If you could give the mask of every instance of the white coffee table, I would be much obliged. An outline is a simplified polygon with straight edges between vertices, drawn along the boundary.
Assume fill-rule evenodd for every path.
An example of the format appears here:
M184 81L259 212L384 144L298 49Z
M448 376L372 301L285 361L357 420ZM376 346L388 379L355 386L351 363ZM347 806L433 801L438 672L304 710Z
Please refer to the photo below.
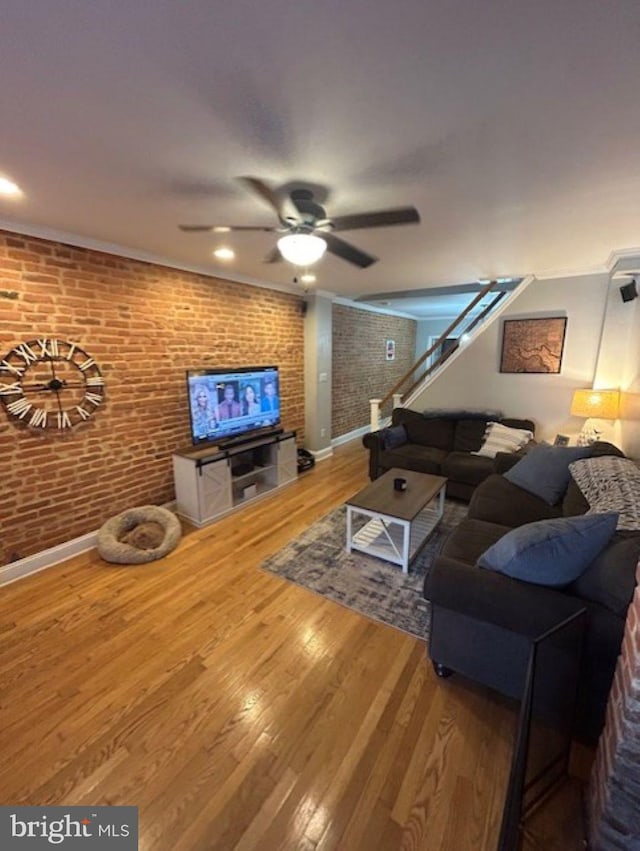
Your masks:
M371 483L348 500L346 504L347 514L346 551L358 550L402 566L403 573L407 574L410 563L436 527L444 512L445 487L448 480L444 477L393 468ZM370 518L359 531L353 532L353 518L359 515ZM408 484L405 491L395 491L393 484L395 478L404 478Z

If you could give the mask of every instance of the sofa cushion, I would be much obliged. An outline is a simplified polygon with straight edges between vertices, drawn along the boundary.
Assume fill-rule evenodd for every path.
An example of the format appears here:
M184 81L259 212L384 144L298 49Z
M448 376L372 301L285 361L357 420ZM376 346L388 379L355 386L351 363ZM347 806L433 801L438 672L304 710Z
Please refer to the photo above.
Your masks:
M640 535L631 535L618 532L609 544L580 577L567 588L568 592L581 598L601 605L618 615L624 618L635 588L636 566L640 557Z
M505 525L511 527L516 527L526 523L561 516L562 512L560 506L550 506L542 500L510 482L502 475L492 474L476 488L470 502L468 516L474 518Z
M533 438L533 434L531 431L522 429L513 429L496 422L492 422L488 424L481 448L475 453L485 457L494 458L498 452L505 452L515 451L521 448Z
M466 518L455 527L442 546L441 555L473 566L485 551L510 531L509 527L499 524Z
M404 425L398 425L382 429L380 433L382 444L384 449L392 449L407 443L407 432Z
M488 419L483 419L476 418L472 419L461 419L457 421L455 429L453 449L459 452L474 452L479 450L482 445L487 425Z
M591 450L590 446L582 447L558 447L543 443L534 447L514 466L503 475L507 480L540 498L550 505L555 505L560 501L565 493L571 478L569 464L574 461L591 456Z
M512 428L530 431L534 436L535 430L535 424L530 419L508 418L503 418L498 421L503 425Z
M589 505L574 479L571 477L562 502L562 514L565 516L575 516L584 514L589 510Z
M576 461L570 465L570 471L589 504L589 514L607 511L615 511L619 513L618 530L640 530L640 469L629 459L610 456L603 456Z
M478 485L492 473L493 467L493 461L489 458L473 455L467 452L454 452L448 454L442 462L442 475L453 481L474 485Z
M453 419L432 419L426 418L420 413L409 409L397 408L392 413L392 425L398 425L403 424L406 428L409 442L442 450L451 451L453 447L455 422Z
M448 453L443 450L417 444L408 443L390 450L386 450L381 453L381 462L385 469L396 467L426 473L440 475L442 462Z
M555 518L524 525L510 531L486 551L478 560L478 565L523 581L554 587L564 587L578 578L603 550L614 534L618 517L615 512L602 514L586 515L570 518Z

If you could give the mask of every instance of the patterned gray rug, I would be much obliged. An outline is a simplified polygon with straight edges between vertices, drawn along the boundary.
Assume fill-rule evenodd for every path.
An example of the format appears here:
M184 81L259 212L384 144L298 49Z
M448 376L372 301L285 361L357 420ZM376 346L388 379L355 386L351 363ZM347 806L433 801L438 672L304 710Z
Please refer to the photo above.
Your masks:
M400 566L357 552L347 553L345 549L346 527L346 510L343 506L316 522L299 537L262 564L263 569L374 619L395 627L419 638L426 638L429 625L429 607L421 595L424 577L450 531L467 515L467 505L447 499L443 518L410 567L407 575L403 574Z

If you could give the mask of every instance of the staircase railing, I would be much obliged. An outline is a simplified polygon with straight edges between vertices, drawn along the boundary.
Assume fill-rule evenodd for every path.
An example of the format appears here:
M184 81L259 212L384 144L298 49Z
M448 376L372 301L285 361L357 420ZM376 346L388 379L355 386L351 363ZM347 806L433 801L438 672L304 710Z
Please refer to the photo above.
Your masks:
M428 349L396 383L382 399L371 399L371 431L377 431L380 426L380 410L393 398L393 407L400 407L404 397L408 396L415 388L446 361L459 348L460 344L458 340L451 348L444 352L421 373L409 386L402 390L417 370L438 350L449 336L466 318L469 314L484 297L498 286L497 281L490 281L476 295L472 300ZM496 306L506 293L501 291L481 313L477 315L461 333L468 333L486 317Z

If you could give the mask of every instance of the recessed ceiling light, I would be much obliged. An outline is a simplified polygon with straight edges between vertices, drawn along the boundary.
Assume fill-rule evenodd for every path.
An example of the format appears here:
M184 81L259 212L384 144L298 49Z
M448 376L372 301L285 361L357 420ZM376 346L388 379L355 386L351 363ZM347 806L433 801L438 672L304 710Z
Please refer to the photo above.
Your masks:
M19 186L12 181L4 177L0 176L0 195L8 197L17 197L23 194Z
M226 233L231 231L231 227L227 226L214 226L213 228L213 232L216 233Z
M216 258L220 260L227 261L233 260L235 257L235 252L231 248L227 247L220 247L215 249L213 253Z
M316 282L316 276L312 273L306 272L300 276L301 282L307 284L311 284Z

